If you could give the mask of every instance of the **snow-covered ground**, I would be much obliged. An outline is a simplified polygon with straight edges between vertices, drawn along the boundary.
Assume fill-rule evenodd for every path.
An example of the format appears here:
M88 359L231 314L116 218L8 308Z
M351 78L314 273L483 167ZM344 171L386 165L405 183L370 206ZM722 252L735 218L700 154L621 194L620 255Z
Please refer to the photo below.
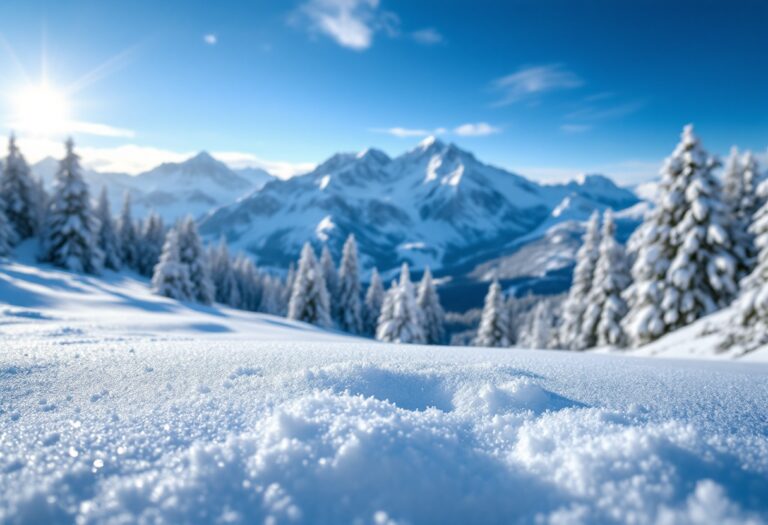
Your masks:
M540 351L384 345L322 331L278 318L223 309L186 306L150 295L143 282L111 274L106 281L10 262L0 267L0 351L0 523L592 523L761 523L768 518L768 364L721 362Z

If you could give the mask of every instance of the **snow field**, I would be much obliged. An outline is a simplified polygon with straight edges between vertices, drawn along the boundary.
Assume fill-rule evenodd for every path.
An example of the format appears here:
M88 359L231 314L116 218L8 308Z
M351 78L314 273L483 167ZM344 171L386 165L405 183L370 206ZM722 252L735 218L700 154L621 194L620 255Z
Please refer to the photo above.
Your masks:
M596 523L726 523L763 522L768 514L768 367L760 364L707 363L537 351L394 346L364 342L248 342L240 340L86 340L75 334L8 340L0 355L0 521L11 523Z

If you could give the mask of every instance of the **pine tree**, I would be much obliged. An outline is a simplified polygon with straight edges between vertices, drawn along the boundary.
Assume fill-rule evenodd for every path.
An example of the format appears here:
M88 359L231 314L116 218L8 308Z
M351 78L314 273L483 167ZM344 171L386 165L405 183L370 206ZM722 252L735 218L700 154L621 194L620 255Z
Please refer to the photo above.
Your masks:
M124 265L129 268L137 269L138 265L138 238L136 226L132 218L130 193L125 191L123 205L120 217L118 223L118 230L119 244L121 248L121 258Z
M656 206L647 214L639 234L640 246L632 271L633 283L625 294L629 305L629 311L622 324L631 344L638 345L652 341L664 334L688 324L726 305L733 299L745 264L734 241L734 223L730 221L727 207L721 199L721 186L713 172L718 163L700 146L691 126L685 126L680 143L664 165Z
M60 163L55 183L55 189L49 205L41 246L41 260L75 272L98 273L102 269L103 255L98 246L98 222L91 208L88 186L84 181L80 172L79 158L74 152L74 143L70 138L66 143L66 156Z
M736 256L743 260L748 268L752 268L754 258L757 254L754 243L753 235L748 230L754 216L762 204L762 199L759 198L757 189L759 182L759 169L754 155L749 151L740 156L738 150L734 147L731 151L724 173L723 192L723 199L729 211L734 225L733 232L734 249Z
M261 298L258 308L259 312L275 315L281 315L283 312L282 301L283 289L284 287L281 281L266 274L262 280L261 289L262 289Z
M289 308L290 300L293 291L293 287L296 277L296 266L294 262L291 262L288 269L283 286L278 287L280 292L279 297L279 314L287 317Z
M611 345L620 346L625 344L625 336L620 323L627 311L626 303L622 297L622 293L630 283L630 277L624 249L615 239L616 227L611 210L606 210L603 217L603 227L598 259L588 299L588 306L584 316L579 345L585 348L601 345Z
M174 299L182 301L192 300L192 285L190 281L187 266L181 262L181 258L179 246L179 236L176 228L172 228L166 236L159 262L155 267L152 279L152 288L155 293Z
M354 235L350 233L344 245L339 273L339 280L336 298L337 320L341 329L354 334L360 334L363 330L363 325L358 256L357 247Z
M252 260L244 254L240 253L234 259L232 266L240 300L240 308L251 311L257 311L261 302L263 291L263 280Z
M445 343L445 314L435 287L430 269L427 266L418 287L417 304L422 313L423 329L425 336L425 342L429 344L437 345Z
M401 268L400 281L390 289L382 307L382 313L379 320L376 337L379 341L410 344L425 344L425 337L421 312L416 301L415 291L411 281L408 263L403 263Z
M553 302L546 299L541 299L536 304L533 309L526 318L526 328L520 336L516 346L534 349L546 349L552 347L553 340L553 336L556 331L554 308Z
M480 323L477 334L474 341L475 346L492 347L507 347L511 345L508 314L504 300L500 284L497 278L494 278L486 295Z
M320 263L319 263L322 270L329 296L329 300L331 305L331 314L334 320L339 320L340 309L338 307L339 281L339 277L334 260L327 245L324 245L321 252Z
M137 266L136 270L142 275L147 276L152 276L154 268L160 257L166 234L162 218L157 214L153 212L148 217L142 224L140 232L140 240L138 245L137 262Z
M33 206L34 210L33 213L35 220L35 232L39 233L42 237L50 200L48 193L45 189L43 180L39 177L33 177Z
M3 169L2 176L0 180L0 198L5 205L5 214L18 239L23 240L32 236L37 232L39 225L37 214L36 188L28 165L16 145L15 136L11 135L9 140L8 153Z
M288 312L288 318L324 327L331 327L330 307L328 294L322 270L309 243L305 243L301 255L293 286Z
M117 271L121 268L121 251L114 221L112 217L106 187L102 187L98 204L96 211L96 216L99 221L98 240L98 244L104 255L104 266L109 269Z
M8 257L11 253L13 246L18 240L16 232L4 212L1 198L0 201L0 257Z
M581 331L587 306L587 299L590 291L599 252L600 236L599 228L600 214L595 210L589 221L582 245L577 253L572 282L567 298L563 306L563 317L559 336L559 340L565 349L580 350L586 348L584 340L581 336Z
M373 337L375 335L379 317L381 312L385 294L384 289L382 285L380 276L377 269L373 268L371 275L371 279L365 296L364 307L364 334Z
M735 314L723 346L725 348L737 343L746 351L750 351L768 343L768 200L755 214L749 229L754 236L757 251L756 265L752 272L742 281L740 294L735 304ZM768 183L763 183L760 187L760 194L765 195L768 191Z
M213 246L208 250L208 258L210 271L215 291L215 298L217 302L237 308L240 304L241 299L239 290L227 244L226 239L222 237L218 246Z
M188 216L177 225L179 250L181 263L186 266L191 284L191 299L206 306L213 303L215 296L215 290L210 275L210 271L205 250L204 250L194 219Z

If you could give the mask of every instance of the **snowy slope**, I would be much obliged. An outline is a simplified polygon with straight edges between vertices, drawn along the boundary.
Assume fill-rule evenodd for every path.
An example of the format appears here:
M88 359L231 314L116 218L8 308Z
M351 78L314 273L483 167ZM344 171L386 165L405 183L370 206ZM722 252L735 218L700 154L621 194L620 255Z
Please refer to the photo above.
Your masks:
M135 217L144 217L151 209L157 212L168 222L188 214L198 218L218 207L232 203L258 189L275 178L263 170L256 168L232 169L206 152L202 152L181 163L165 163L153 169L135 176L113 173L105 173L84 169L83 174L95 196L102 186L106 186L115 213L119 210L125 191L130 192L133 200ZM51 187L59 162L52 158L46 158L32 166L32 171L46 182L47 188Z
M768 516L768 367L760 363L702 362L546 351L394 346L347 338L272 318L220 309L197 309L150 296L130 277L112 276L106 283L20 263L0 267L0 301L9 302L0 318L0 523L103 523L764 523Z
M616 186L606 177L591 175L567 184L540 185L515 174L485 164L457 146L431 138L393 160L381 151L371 149L355 154L336 154L308 174L283 181L272 181L259 191L231 205L217 210L201 223L201 232L213 238L225 235L235 247L253 253L261 264L282 267L295 259L303 243L309 239L317 244L327 242L337 254L348 233L355 233L367 266L373 264L384 270L395 267L404 259L419 267L446 268L497 255L518 238L565 220L584 220L593 210L607 207L624 208L638 202L634 194Z

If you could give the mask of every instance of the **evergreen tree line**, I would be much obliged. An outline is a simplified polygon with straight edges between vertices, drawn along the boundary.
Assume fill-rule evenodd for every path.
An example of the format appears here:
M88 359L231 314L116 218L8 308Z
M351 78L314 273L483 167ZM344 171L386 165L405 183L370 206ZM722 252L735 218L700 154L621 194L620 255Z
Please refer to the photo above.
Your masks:
M404 263L398 280L385 292L377 269L373 269L369 286L363 294L356 241L351 234L344 245L340 265L336 267L328 246L324 247L319 262L309 242L304 246L297 267L292 265L284 281L258 269L250 258L243 254L231 255L224 238L219 244L204 248L193 217L186 217L167 229L161 217L153 212L143 221L135 221L132 216L130 195L126 194L119 217L113 217L105 187L94 206L71 139L66 142L66 154L60 162L51 196L46 195L41 181L34 179L12 136L0 184L0 256L7 256L18 242L36 235L39 241L39 260L76 272L98 274L104 269L117 271L125 267L151 279L153 292L173 299L211 305L214 301L237 308L279 315L325 327L333 327L354 334L371 336L383 341L406 343L440 344L445 342L444 314L429 268L416 288L411 282L408 265Z
M746 352L768 342L768 182L763 181L754 155L733 150L725 166L722 181L715 175L720 163L702 147L691 126L685 126L680 142L663 166L655 203L624 247L615 240L615 221L610 210L604 213L601 221L598 212L592 215L577 255L572 284L559 314L554 304L542 303L528 319L525 332L518 343L534 347L579 350L605 345L621 347L646 344L735 302L734 317L729 325L723 346L741 345ZM489 289L475 343L484 346L510 346L509 316L498 281L494 281Z

